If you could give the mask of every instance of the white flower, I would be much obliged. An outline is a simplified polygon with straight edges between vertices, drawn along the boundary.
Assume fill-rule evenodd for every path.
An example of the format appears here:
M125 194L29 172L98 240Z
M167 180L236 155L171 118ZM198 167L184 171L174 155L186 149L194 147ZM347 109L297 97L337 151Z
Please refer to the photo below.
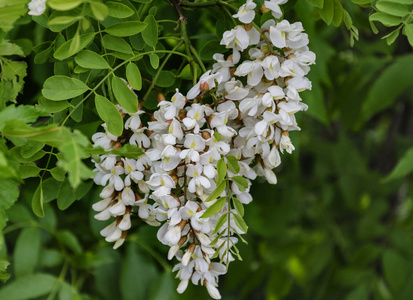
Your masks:
M203 187L207 189L211 187L211 184L209 180L205 177L201 175L203 170L203 169L202 165L198 164L195 165L189 164L186 173L186 175L192 178L189 182L188 185L188 189L191 193L195 193L198 189L202 191Z
M191 88L187 94L187 98L189 99L193 99L199 95L201 91L209 91L209 90L214 88L216 85L215 80L218 84L222 82L223 76L219 73L214 74L210 74L212 70L209 70L201 76L197 84Z
M233 15L234 18L238 18L241 22L245 23L249 23L252 22L255 16L255 12L254 9L256 6L256 4L251 0L247 0L246 4L242 5L239 9L237 13Z
M205 143L201 136L193 134L188 134L185 139L184 145L186 149L182 150L180 154L180 158L182 159L186 159L187 162L191 161L196 162L200 161L199 160L199 152L205 149Z
M171 102L167 101L163 101L158 104L158 106L164 106L165 108L164 119L168 120L172 119L177 116L180 109L184 108L186 101L185 97L180 93L178 89L176 89L176 93L172 96L171 101Z
M283 133L281 137L280 146L279 144L281 153L285 150L289 153L291 154L295 149L295 148L292 143L288 135Z
M229 31L224 32L222 40L220 42L221 45L225 45L227 48L231 48L237 51L242 51L246 49L249 45L249 37L245 29L244 28L240 26L236 26L235 28Z
M269 1L264 1L265 7L271 10L274 17L274 18L278 19L282 17L282 12L279 6L279 5L284 4L289 0L271 0Z
M37 16L42 15L46 9L46 0L31 0L31 1L28 5L29 10L28 14L30 15Z
M261 80L264 73L260 62L248 61L244 61L237 69L234 74L238 76L243 76L248 75L247 78L247 83L251 86L256 86Z
M276 79L279 75L280 68L280 64L278 58L275 56L267 56L261 63L261 65L264 69L264 74L267 79L272 80Z

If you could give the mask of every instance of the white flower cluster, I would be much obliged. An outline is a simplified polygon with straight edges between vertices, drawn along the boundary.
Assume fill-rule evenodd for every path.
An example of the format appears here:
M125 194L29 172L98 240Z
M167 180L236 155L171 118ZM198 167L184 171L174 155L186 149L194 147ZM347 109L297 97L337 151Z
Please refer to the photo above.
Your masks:
M274 170L281 162L280 152L292 152L294 148L289 137L289 131L299 130L294 114L308 108L301 101L299 92L311 89L311 83L305 76L309 71L309 66L315 62L315 55L307 48L308 38L299 22L291 24L286 20L277 22L272 19L264 23L261 28L251 23L255 16L256 4L248 0L234 16L244 23L223 34L221 43L233 52L227 57L219 53L214 55L215 63L211 70L202 75L198 83L189 90L186 97L177 90L170 101L161 101L149 121L140 116L145 113L140 107L137 113L132 114L118 107L125 120L125 129L121 137L114 136L106 130L93 136L94 146L99 146L107 151L120 148L125 144L136 145L144 150L144 155L133 159L112 154L101 155L100 160L95 162L95 182L104 187L100 195L103 199L92 207L98 213L95 218L101 220L115 219L101 233L108 242L115 242L114 248L119 247L124 241L131 224L131 214L154 226L162 225L157 234L159 241L169 247L168 259L178 258L179 262L174 268L181 282L178 287L178 293L184 292L190 280L195 284L205 285L211 297L215 299L221 298L218 288L218 276L225 273L229 264L237 254L233 249L239 238L247 229L240 223L241 213L234 203L247 204L253 200L249 192L251 183L258 175L266 178L269 183L275 184L277 180ZM279 6L287 0L266 0L260 10L264 13L271 13L276 19L282 16ZM229 165L229 156L234 157L239 170L235 172ZM225 175L220 170L220 166L225 165Z
M46 9L46 1L48 0L31 0L29 4L28 5L29 10L28 14L30 15L37 16L42 15Z

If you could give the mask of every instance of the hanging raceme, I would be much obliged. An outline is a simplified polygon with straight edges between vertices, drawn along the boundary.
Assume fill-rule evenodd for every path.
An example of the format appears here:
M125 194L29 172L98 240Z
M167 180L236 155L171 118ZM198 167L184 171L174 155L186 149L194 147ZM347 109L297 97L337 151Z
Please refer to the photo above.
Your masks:
M244 206L252 201L250 190L252 182L257 176L265 177L269 183L276 184L277 178L273 170L282 163L280 153L293 151L294 147L289 137L289 131L299 130L294 114L307 109L300 96L300 92L311 89L311 83L305 76L315 62L315 55L306 47L309 41L300 22L292 23L284 19L279 5L284 4L285 0L264 1L260 14L272 14L260 27L254 21L256 4L249 0L232 15L243 23L224 33L220 43L233 52L229 55L215 53L212 69L205 72L185 96L177 89L171 99L165 100L162 94L158 94L158 108L154 111L146 109L141 100L136 109L131 110L124 106L116 105L124 121L124 130L118 137L108 130L107 124L102 125L105 131L97 133L92 137L95 147L101 147L108 151L132 145L143 149L144 154L134 158L113 154L105 154L95 159L95 183L104 187L100 195L102 200L93 206L98 220L114 220L101 233L108 242L114 242L114 249L121 246L132 226L131 219L138 218L153 226L160 226L157 236L160 242L169 246L168 260L177 259L179 263L173 268L181 282L178 287L178 293L184 292L190 279L193 284L205 285L211 297L215 299L221 298L218 288L218 276L226 273L230 262L241 257L236 245L249 228L244 220ZM135 66L128 64L127 72L129 92L141 86L138 82L134 83ZM130 98L119 95L122 81L114 76L112 82L113 91L119 103ZM185 28L185 21L181 15L180 26ZM232 5L222 2L228 9L233 9ZM150 119L141 117L150 114Z

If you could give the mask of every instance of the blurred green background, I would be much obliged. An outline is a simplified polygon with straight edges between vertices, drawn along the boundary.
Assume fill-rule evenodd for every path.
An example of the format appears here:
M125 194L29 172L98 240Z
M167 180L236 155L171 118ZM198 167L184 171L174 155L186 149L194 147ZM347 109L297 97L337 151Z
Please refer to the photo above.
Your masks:
M408 151L413 145L413 53L406 37L401 34L390 47L381 37L392 30L378 24L379 34L372 33L368 18L372 8L363 8L349 1L341 2L351 16L361 38L350 47L350 35L345 26L328 26L320 18L320 12L305 0L289 1L286 7L287 20L301 21L310 37L310 49L316 53L318 59L309 74L314 89L301 96L310 109L298 116L302 131L291 134L296 150L292 155L282 154L283 163L277 171L278 185L270 186L258 178L252 188L254 201L246 207L245 219L250 228L246 237L248 245L238 244L244 261L232 262L228 274L220 278L220 289L223 299L343 299L348 300L389 299L406 300L413 299L413 224L412 179L406 176L413 168L413 154ZM74 193L67 183L67 190L58 191L56 181L51 177L44 181L45 197L45 218L41 219L32 214L30 202L39 181L30 177L20 188L20 199L7 213L9 221L4 233L6 247L2 250L11 263L8 269L12 276L2 287L1 295L19 293L29 299L76 299L186 299L209 299L204 287L190 286L182 296L175 292L178 281L171 272L173 263L166 261L167 249L156 240L156 229L137 221L121 249L115 250L98 234L104 224L94 220L91 205L99 199L99 191L90 180L83 183L75 192L80 199L63 212L58 209L54 200L58 193ZM190 37L197 49L203 49L206 43L232 26L224 13L218 9L183 10L188 19ZM23 95L19 96L19 103L36 104L43 81L53 73L54 62L36 66L34 53L27 58L29 70ZM12 39L29 38L37 45L52 35L25 17L10 34ZM84 109L84 122L75 126L90 136L98 127L97 116L89 117ZM156 1L158 18L176 20L176 13L167 2ZM41 287L57 277L61 279L45 297ZM163 35L173 32L174 25L165 25ZM398 169L388 176L398 163Z

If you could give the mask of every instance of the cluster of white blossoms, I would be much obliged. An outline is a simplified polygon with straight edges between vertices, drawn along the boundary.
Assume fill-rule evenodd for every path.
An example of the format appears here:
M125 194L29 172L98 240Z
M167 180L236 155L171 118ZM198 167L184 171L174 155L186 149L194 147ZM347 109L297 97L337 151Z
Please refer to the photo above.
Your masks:
M177 291L183 293L189 283L205 285L211 297L215 299L222 298L217 288L219 275L226 273L228 265L239 254L235 245L248 228L243 220L243 205L252 202L252 197L249 192L252 180L259 176L265 177L269 183L275 184L278 180L273 170L281 163L281 153L294 151L294 147L289 137L289 131L299 130L294 113L308 109L302 102L299 93L311 89L311 82L305 77L315 60L315 55L307 48L308 38L299 22L291 24L286 20L278 21L283 16L279 6L287 0L276 0L266 1L261 8L261 13L271 13L278 20L270 19L260 27L253 23L256 4L248 0L234 16L244 23L224 33L221 43L233 52L226 57L218 52L213 56L215 63L211 70L202 75L198 83L190 89L186 97L177 90L170 101L159 101L158 110L152 113L144 112L140 106L137 113L130 113L118 106L125 121L124 131L121 137L114 136L106 130L93 136L94 146L99 146L107 151L120 148L126 144L135 145L143 150L144 154L134 159L113 154L101 155L99 161L95 161L95 183L104 187L100 195L103 200L93 205L98 220L114 220L100 232L116 248L122 245L131 226L131 216L139 218L152 226L160 226L157 235L159 241L169 247L168 259L176 258L179 262L174 268L180 281ZM150 119L141 117L150 113Z
M46 1L48 0L31 0L29 4L28 5L29 10L28 14L30 15L37 16L42 15L46 9Z

